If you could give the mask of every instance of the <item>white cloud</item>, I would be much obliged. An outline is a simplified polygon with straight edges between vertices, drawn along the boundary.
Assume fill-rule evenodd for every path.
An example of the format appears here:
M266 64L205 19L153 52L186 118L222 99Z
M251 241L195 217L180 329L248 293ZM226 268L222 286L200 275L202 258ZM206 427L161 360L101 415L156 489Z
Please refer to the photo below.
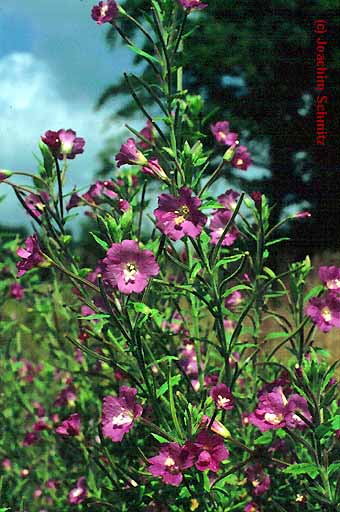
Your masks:
M106 138L113 135L119 136L124 122L118 120L113 133L113 127L109 128L104 122L111 112L105 109L100 112L94 112L91 104L75 102L71 96L63 97L57 87L57 80L48 64L29 53L11 53L0 59L0 74L1 78L0 97L0 137L1 143L0 168L21 170L34 173L36 169L36 162L32 153L38 153L37 146L41 135L48 129L71 128L86 140L85 152L69 164L69 184L71 188L75 184L80 186L89 184L98 166L97 155L104 145ZM12 194L8 194L6 200L0 204L0 210L2 223L15 225L27 221L27 217L16 203L16 197ZM1 184L0 194L8 191L8 186Z

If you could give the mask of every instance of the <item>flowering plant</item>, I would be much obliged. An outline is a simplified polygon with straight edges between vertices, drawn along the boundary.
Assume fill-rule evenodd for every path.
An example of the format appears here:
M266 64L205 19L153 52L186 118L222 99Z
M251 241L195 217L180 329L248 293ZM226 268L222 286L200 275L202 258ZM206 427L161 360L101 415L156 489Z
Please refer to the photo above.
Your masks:
M38 320L25 319L25 331L43 349L39 364L27 360L22 353L21 326L17 327L14 346L8 340L2 365L5 378L3 417L8 428L1 449L5 487L1 501L15 509L38 511L92 510L201 511L340 510L339 451L340 416L335 376L336 364L330 366L317 345L318 329L325 332L340 326L340 268L321 266L319 285L309 291L306 282L312 267L309 257L278 274L271 266L270 251L283 240L277 233L283 223L306 215L293 215L272 226L270 201L258 191L247 197L244 192L228 189L216 198L213 184L230 173L246 172L253 162L250 153L226 119L210 124L209 114L203 118L203 100L196 101L183 86L182 54L186 37L186 18L210 7L199 0L153 0L145 17L148 29L112 0L93 6L92 17L98 24L112 24L130 47L144 58L154 73L153 83L126 74L127 86L145 118L146 126L139 131L130 127L131 135L120 147L109 180L95 182L85 194L64 191L69 162L86 151L86 142L71 129L48 130L40 139L41 162L30 186L17 184L14 177L27 173L0 170L1 183L12 187L37 229L19 247L12 241L8 247L17 254L16 271L11 259L5 287L12 301L28 300L30 310L38 312ZM77 208L84 207L93 226L90 232L99 256L93 261L79 251L69 229ZM123 27L129 21L150 41L150 53L141 50L125 35ZM138 88L146 90L158 113L152 115L140 101ZM215 152L205 149L204 139L210 132L217 142ZM6 331L15 332L15 327L7 318ZM12 409L6 406L16 396ZM274 310L278 299L282 309ZM264 328L270 319L272 328Z

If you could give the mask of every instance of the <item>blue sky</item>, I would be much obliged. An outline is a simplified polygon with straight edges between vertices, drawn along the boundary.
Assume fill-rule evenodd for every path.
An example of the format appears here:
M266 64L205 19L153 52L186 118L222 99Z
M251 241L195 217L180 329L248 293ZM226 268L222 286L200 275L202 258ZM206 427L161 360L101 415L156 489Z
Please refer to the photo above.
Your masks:
M128 50L120 47L110 51L105 41L106 27L97 25L90 17L93 0L13 0L0 6L0 168L34 172L36 165L33 153L37 153L37 144L41 135L48 129L71 128L86 139L86 152L74 160L70 166L69 185L87 185L98 168L97 155L104 145L107 137L121 134L125 120L117 118L114 123L108 123L107 119L114 111L114 102L98 113L93 109L101 92L123 72L131 69L131 58ZM28 220L26 215L17 204L15 196L9 192L9 188L3 184L0 190L0 195L6 194L6 200L0 204L1 219L4 224L17 225Z
M2 3L0 10L0 168L35 173L36 163L32 153L38 153L37 146L41 135L48 129L72 128L86 140L85 152L70 163L67 184L70 190L75 184L80 187L89 185L99 167L98 154L108 138L115 137L123 141L125 137L124 123L128 120L115 117L108 120L114 113L115 100L97 113L94 108L97 99L106 86L114 82L116 78L132 68L132 57L128 49L119 46L112 51L105 42L106 26L99 26L92 20L90 15L94 0L14 0ZM0 203L1 224L16 225L29 222L29 218L19 205L14 195L6 185L1 184L0 195L6 194L5 200ZM253 167L243 176L250 179L263 173L264 169ZM141 127L140 122L129 119L129 124Z

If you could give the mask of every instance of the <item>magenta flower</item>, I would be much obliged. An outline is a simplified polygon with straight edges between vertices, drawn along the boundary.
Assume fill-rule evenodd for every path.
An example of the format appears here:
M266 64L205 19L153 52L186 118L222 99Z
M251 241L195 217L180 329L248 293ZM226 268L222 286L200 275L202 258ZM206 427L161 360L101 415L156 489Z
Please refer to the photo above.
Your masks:
M88 191L81 196L88 202L97 204L98 201L102 196L107 197L113 200L118 198L118 194L115 190L115 185L110 179L105 181L98 181L90 187Z
M104 278L112 287L117 287L119 291L125 294L129 294L133 292L138 293L142 292L147 285L150 277L158 275L160 269L152 252L148 250L141 250L136 241L130 240L124 240L121 244L114 243L107 252L106 256L103 260L105 267L103 273Z
M8 458L6 458L2 460L1 465L5 471L9 471L11 469L12 465L11 460Z
M297 394L292 394L289 398L287 406L287 411L285 416L286 424L287 428L293 428L304 429L308 426L303 418L305 418L308 422L312 422L312 416L308 408L308 404L305 398Z
M74 159L77 154L81 154L84 150L85 140L82 138L76 136L76 132L71 129L65 130L66 129L61 129L56 132L49 130L41 137L42 141L46 144L54 155L59 159L67 158L68 159Z
M10 285L9 292L10 297L14 298L17 300L22 300L24 296L24 287L18 283L16 282L15 282Z
M210 126L212 133L214 136L216 141L220 144L230 146L234 144L238 139L238 134L235 132L230 132L229 127L229 121L220 121Z
M43 213L45 207L45 203L49 202L50 197L48 193L41 190L40 195L40 196L32 193L28 194L25 198L24 201L28 210L33 218L39 218Z
M247 504L244 509L244 512L261 512L256 503L252 502L251 502Z
M246 468L245 472L248 480L252 487L252 494L256 496L262 495L269 490L271 481L269 476L264 472L263 467L258 463L253 464L255 465L250 465Z
M75 505L81 504L86 498L87 496L86 480L85 477L80 477L76 483L76 487L71 490L68 495L68 500L70 504Z
M201 2L201 0L178 0L179 2L185 10L189 10L190 11L195 9L199 9L200 10L205 8L208 7L208 4Z
M236 290L226 297L225 302L225 307L232 311L236 309L238 305L240 305L243 299L242 293L240 291Z
M230 437L231 435L229 431L219 420L215 419L212 424L210 428L211 431L226 439ZM210 416L204 415L200 424L200 427L208 428L209 424L210 425L211 420Z
M82 199L75 191L71 196L69 201L67 205L66 206L66 210L68 211L73 208L78 206L82 203Z
M314 297L309 300L309 304L306 309L306 314L311 317L312 321L316 324L319 329L324 332L328 332L334 327L340 327L340 297L335 291L326 293L323 297Z
M134 138L129 138L126 143L122 145L119 152L116 156L115 159L117 163L117 168L127 164L132 165L141 165L143 166L147 164L147 160L141 151L137 148Z
M166 483L173 486L179 486L183 479L183 470L192 466L194 457L188 451L185 447L182 447L176 443L163 444L160 450L159 454L147 460L150 462L149 472L153 475L162 477L162 480Z
M252 160L246 146L239 145L241 146L238 146L234 155L231 161L231 165L236 168L242 170L246 171L251 164L252 164Z
M256 426L263 432L272 429L285 428L283 427L303 429L307 427L307 424L297 413L301 414L307 421L312 422L312 417L309 411L307 402L304 398L297 394L290 395L288 401L280 385L272 390L274 391L261 394L259 398L259 402L255 411L248 416L249 423Z
M233 211L236 207L237 205L238 199L240 195L239 193L231 189L228 189L225 193L219 196L218 197L218 202L223 205L226 209Z
M113 0L108 0L106 1L100 1L98 5L93 6L91 13L92 19L96 21L96 23L100 25L106 23L111 23L118 15L118 8L116 2Z
M249 423L250 423L256 426L263 432L272 429L278 429L286 426L285 416L287 412L287 399L284 394L281 387L277 387L271 392L261 394L256 410L248 416Z
M229 457L229 452L224 445L224 441L222 437L207 430L206 430L199 433L194 442L188 441L185 446L190 454L194 456L195 462L195 467L200 471L204 471L208 469L214 472L218 472L220 463Z
M210 395L213 399L217 408L225 410L231 410L234 406L234 402L232 394L229 387L222 383L215 386L211 389Z
M340 268L335 266L321 266L319 269L319 276L321 280L329 290L334 291L340 291Z
M17 255L23 259L16 264L18 270L17 277L21 277L23 275L29 270L40 265L44 260L38 241L37 237L35 234L25 239L25 248L19 248L17 251Z
M293 216L296 218L307 218L311 217L311 213L307 211L300 211L302 212L298 212Z
M54 406L59 407L69 406L73 406L75 403L77 397L75 391L75 389L72 383L70 383L64 388L59 392L54 403Z
M141 416L143 409L141 405L136 403L135 397L137 393L136 389L125 386L121 386L119 394L119 397L107 396L103 398L102 421L102 432L105 437L109 437L114 442L119 442L123 439L124 435L132 429L134 422L137 417Z
M48 430L49 428L49 426L43 418L39 418L32 426L34 432L39 432L43 430Z
M140 132L140 134L147 140L151 142L149 143L153 143L154 139L154 131L152 122L148 119L146 123L146 125ZM143 149L149 149L151 145L143 141L141 141L137 144Z
M27 433L26 433L22 443L23 446L30 446L34 444L39 440L38 436L36 432L29 432Z
M65 437L76 436L80 435L80 431L81 419L79 413L75 413L71 415L58 426L55 430L56 433Z
M158 201L158 207L154 212L157 219L157 227L172 240L177 240L181 239L186 235L195 238L200 234L207 221L207 217L202 213L198 209L201 204L201 200L197 197L192 197L192 190L182 186L180 190L180 195L176 197L169 194L160 194Z
M144 174L148 174L156 178L160 179L164 181L169 181L169 180L165 172L160 165L157 159L149 159L146 165L141 168L141 170Z
M220 239L227 224L232 216L232 212L229 210L217 210L214 214L210 222L210 229L211 243L216 245ZM221 246L230 246L234 244L238 237L239 233L238 229L233 224L226 234L225 233Z

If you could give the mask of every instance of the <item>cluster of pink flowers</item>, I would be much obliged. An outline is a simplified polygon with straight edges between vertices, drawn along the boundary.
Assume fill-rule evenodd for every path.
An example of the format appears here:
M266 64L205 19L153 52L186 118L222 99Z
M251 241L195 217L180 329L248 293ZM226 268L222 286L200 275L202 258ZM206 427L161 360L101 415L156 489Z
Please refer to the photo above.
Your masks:
M76 207L89 204L95 206L107 201L107 199L114 202L114 203L122 213L128 210L130 206L128 201L119 197L117 190L116 184L112 180L108 180L102 181L98 180L92 185L90 187L88 191L80 196L79 194L73 193L66 207L68 211Z
M310 300L306 309L306 313L322 332L329 332L334 327L340 327L340 268L335 266L321 266L319 269L319 276L326 288L326 293L321 297L314 297Z
M17 273L17 277L21 277L23 275L29 270L40 265L40 264L44 262L44 258L41 251L38 240L35 234L26 239L25 244L25 248L19 248L17 251L17 255L21 258L21 261L17 262L17 267L18 271Z
M260 392L259 402L255 411L248 416L248 422L258 427L263 432L271 429L288 428L295 429L293 428L303 429L308 426L308 422L312 422L312 417L305 398L297 394L292 394L287 398L281 386L276 386L273 390Z
M49 148L53 155L57 158L61 160L65 158L70 159L74 159L77 154L81 154L84 150L85 141L82 137L77 137L75 131L71 129L65 130L66 129L61 129L57 131L49 130L40 138Z
M221 463L229 457L229 453L224 444L223 438L220 436L207 430L199 432L194 441L187 441L184 446L174 443L169 443L162 446L158 455L150 458L149 461L150 465L149 470L152 475L161 477L164 482L170 485L177 486L182 482L184 470L194 466L200 471L204 471L209 470L213 472L218 472Z
M251 155L248 151L247 147L242 145L238 145L238 133L234 132L230 132L230 123L227 121L220 121L210 126L211 130L214 137L216 141L220 144L224 146L230 146L230 150L233 149L233 153L231 157L231 165L235 168L246 171L252 163Z
M218 202L225 207L223 208L219 208L214 212L210 222L210 235L212 244L216 245L220 239L229 221L236 206L239 193L236 192L230 189L218 197ZM239 232L236 226L232 225L228 231L224 236L222 243L222 246L232 246L239 236Z
M115 158L117 163L117 167L120 167L124 165L137 165L141 167L141 173L147 174L164 181L168 181L168 177L156 158L152 157L148 159L143 154L138 148L134 139L130 138L122 145L119 152ZM150 128L146 127L145 129L144 135L148 135L150 138ZM146 143L141 142L140 146L145 147ZM141 134L144 134L142 129ZM144 146L141 145L143 143Z

